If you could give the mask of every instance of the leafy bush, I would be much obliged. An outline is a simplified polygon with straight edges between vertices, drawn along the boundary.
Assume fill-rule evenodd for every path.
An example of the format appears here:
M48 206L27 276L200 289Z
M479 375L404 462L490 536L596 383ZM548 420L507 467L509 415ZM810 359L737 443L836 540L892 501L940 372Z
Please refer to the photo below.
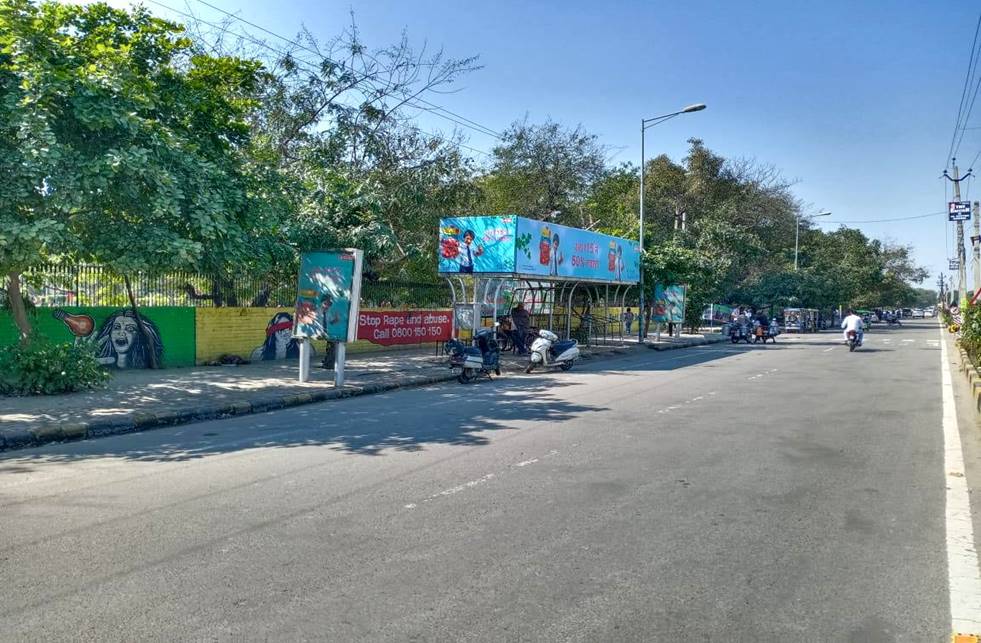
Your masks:
M25 345L14 345L0 348L0 393L25 395L54 394L88 390L103 387L112 376L97 361L92 347L88 344L52 343L36 338Z
M968 305L963 311L963 316L962 323L960 327L961 336L959 341L961 345L968 354L974 364L978 364L981 357L981 307ZM952 326L957 326L952 321Z

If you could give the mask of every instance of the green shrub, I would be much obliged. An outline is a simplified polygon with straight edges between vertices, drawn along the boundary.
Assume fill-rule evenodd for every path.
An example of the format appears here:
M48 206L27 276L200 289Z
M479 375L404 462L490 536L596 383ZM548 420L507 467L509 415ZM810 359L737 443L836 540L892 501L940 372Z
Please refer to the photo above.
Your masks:
M97 361L93 348L90 344L52 343L36 338L25 345L14 345L0 348L0 393L26 395L55 394L95 389L103 386L112 377Z
M981 356L981 309L977 306L968 305L962 312L961 336L959 341L965 352L967 352L973 363L978 364L978 361Z

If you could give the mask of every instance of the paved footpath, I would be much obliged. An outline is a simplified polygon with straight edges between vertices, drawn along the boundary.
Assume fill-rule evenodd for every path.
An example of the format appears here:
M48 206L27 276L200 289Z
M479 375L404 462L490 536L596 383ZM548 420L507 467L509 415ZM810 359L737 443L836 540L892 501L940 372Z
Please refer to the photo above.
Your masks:
M447 368L445 356L439 356L431 349L393 351L352 356L345 371L346 386L342 390L334 389L332 370L312 367L310 382L298 383L297 362L261 362L248 365L117 372L104 390L57 396L0 397L0 451L68 439L93 438L197 420L246 414L339 398L446 381L454 377ZM624 343L582 348L585 360L614 358L638 347L635 340ZM679 339L664 338L649 346L660 349L683 347L720 337L687 335ZM520 373L527 359L505 353L502 369Z
M955 623L969 627L977 613L967 554L974 551L971 516L949 516L953 483L966 474L951 461L940 330L932 323L870 334L867 347L850 355L835 335L804 336L764 348L723 344L670 352L639 351L615 360L590 362L568 372L505 378L470 386L447 383L239 417L0 454L0 640L661 641L949 641ZM974 419L960 424L966 450L979 447ZM978 482L968 462L966 483Z

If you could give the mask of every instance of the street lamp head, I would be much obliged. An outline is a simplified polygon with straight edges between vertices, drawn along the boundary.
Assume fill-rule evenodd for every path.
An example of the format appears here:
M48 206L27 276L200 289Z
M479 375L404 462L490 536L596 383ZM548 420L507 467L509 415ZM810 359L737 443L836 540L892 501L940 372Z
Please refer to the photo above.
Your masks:
M698 104L693 104L686 107L681 110L681 113L687 113L700 111L706 109L706 105L701 103L696 103Z

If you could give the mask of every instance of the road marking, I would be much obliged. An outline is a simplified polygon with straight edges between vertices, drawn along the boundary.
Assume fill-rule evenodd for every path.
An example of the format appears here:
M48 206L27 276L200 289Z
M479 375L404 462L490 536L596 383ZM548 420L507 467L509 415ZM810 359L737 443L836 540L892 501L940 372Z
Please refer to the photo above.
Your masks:
M831 347L826 349L825 349L821 352L829 352L835 349L833 348L835 347Z
M517 467L523 467L538 462L539 460L538 458L534 458L532 459L531 459L516 463L514 466Z
M943 341L943 329L941 328L941 352L942 421L944 441L944 467L946 483L945 506L946 536L950 606L952 633L981 632L981 579L975 547L970 502L966 480L964 476L964 465L946 345Z
M913 339L904 339L903 338L902 343L913 343L916 341Z

